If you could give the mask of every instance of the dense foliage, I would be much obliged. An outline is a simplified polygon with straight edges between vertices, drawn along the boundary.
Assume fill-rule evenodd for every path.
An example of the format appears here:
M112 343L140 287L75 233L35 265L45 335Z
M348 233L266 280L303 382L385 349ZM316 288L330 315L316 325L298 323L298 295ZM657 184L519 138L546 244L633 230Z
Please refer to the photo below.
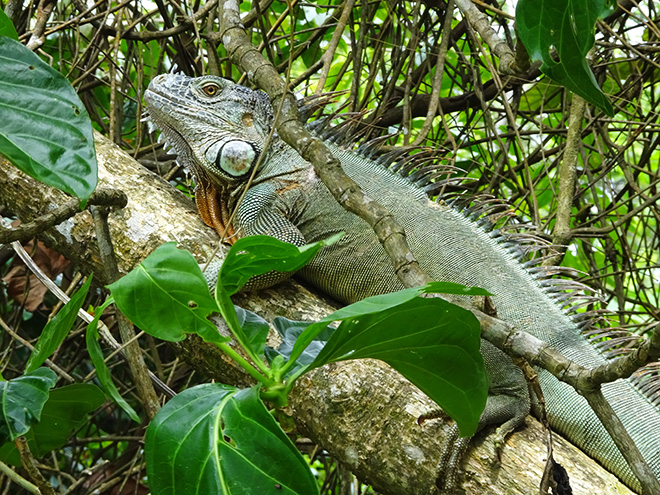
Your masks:
M489 195L509 201L502 209L502 223L511 216L534 225L538 235L567 248L552 257L552 262L577 269L574 276L604 295L620 326L641 334L660 318L659 168L657 90L660 33L654 3L621 2L616 8L594 1L585 13L571 1L519 2L517 33L511 4L479 1L472 5L493 32L475 31L477 22L467 15L464 1L379 2L333 1L327 4L263 1L257 4L242 3L243 22L256 45L302 97L335 91L332 101L318 112L350 114L350 131L361 141L389 135L384 146L416 146L449 167L456 178L435 192L446 197ZM0 153L33 176L85 199L94 187L96 164L87 147L92 136L78 97L91 119L92 126L186 193L192 190L190 179L141 121L143 90L154 75L177 68L191 75L215 74L248 84L247 76L227 59L216 17L216 2L68 2L6 0L0 20L0 34L20 40L36 53L14 52L18 43L4 37L0 43L0 88L11 105L0 108ZM0 459L11 465L21 464L12 440L24 433L50 484L61 493L147 493L142 448L144 411L133 389L132 377L118 355L107 356L107 368L95 328L70 330L78 308L101 305L104 295L85 284L78 289L81 277L59 254L34 241L30 248L42 269L63 288L77 293L63 311L4 245L0 247L0 268L5 287L0 289L0 371L7 382L0 382L8 428L0 424ZM172 350L149 336L140 338L150 368L178 392L187 388L234 417L241 416L227 404L240 393L224 387L188 388L204 379L179 362ZM26 156L9 130L12 123L39 140L49 119L68 123L53 143L78 138L82 150L46 148L41 157ZM322 489L338 490L341 469L321 455L312 460ZM217 309L218 300L209 294L206 307L195 306L199 334L210 331L203 311ZM62 180L40 166L39 159L65 162ZM56 117L45 118L40 98L47 98L51 91L61 96L50 108ZM249 350L256 340L263 354L263 325L244 342ZM0 490L13 494L18 485L0 473ZM31 78L7 65L10 58L30 66ZM245 390L246 407L256 414L266 414ZM503 73L495 69L514 54L513 70ZM156 421L149 434L157 443L162 422ZM56 429L58 433L43 444L34 439ZM566 86L588 100L584 109ZM27 413L13 398L28 397ZM42 115L16 123L15 115ZM56 76L59 71L72 85L76 94ZM177 341L182 335L151 334ZM140 311L131 318L158 318ZM28 346L44 334L33 353ZM288 447L281 452L301 462ZM150 323L133 320L146 331ZM102 390L115 401L103 402ZM55 70L33 62L39 58ZM282 433L269 425L270 435ZM10 220L14 212L0 210ZM111 327L115 319L103 317Z

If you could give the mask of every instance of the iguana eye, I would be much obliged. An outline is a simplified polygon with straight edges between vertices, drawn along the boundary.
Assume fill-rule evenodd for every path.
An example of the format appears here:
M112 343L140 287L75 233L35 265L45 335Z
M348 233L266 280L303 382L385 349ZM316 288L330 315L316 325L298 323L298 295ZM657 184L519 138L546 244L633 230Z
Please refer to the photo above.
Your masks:
M201 88L204 93L209 96L215 96L218 92L220 88L217 84L213 83L208 83Z

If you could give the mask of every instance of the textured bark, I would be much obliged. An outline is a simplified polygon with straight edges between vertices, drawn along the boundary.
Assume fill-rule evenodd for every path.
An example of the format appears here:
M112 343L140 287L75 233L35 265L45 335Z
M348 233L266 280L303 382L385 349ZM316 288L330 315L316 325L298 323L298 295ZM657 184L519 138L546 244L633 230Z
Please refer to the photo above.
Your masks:
M327 366L301 378L291 397L292 411L301 432L320 444L365 481L384 494L428 494L433 490L437 461L448 423L444 420L430 420L419 426L416 418L434 408L433 402L381 362L365 360ZM126 272L163 242L174 240L202 259L203 247L217 242L217 235L202 223L191 200L145 169L103 137L97 135L100 186L122 189L129 198L127 208L110 214L110 224L120 269ZM527 427L511 436L504 448L501 467L495 466L492 442L484 434L479 438L466 463L463 485L467 493L512 494L537 493L546 453L545 435L537 421L530 418ZM333 310L331 302L289 280L275 288L236 297L236 303L269 319L279 315L294 319L316 319ZM67 196L29 178L4 161L0 159L0 201L25 222L65 202ZM98 253L91 216L84 211L57 227L44 232L41 237L86 272L94 271L98 281L105 281L105 274ZM632 493L612 476L570 444L558 438L555 447L555 456L570 473L574 493L627 494ZM194 338L178 344L178 350L194 366L210 376L226 383L245 385L250 381L216 350Z

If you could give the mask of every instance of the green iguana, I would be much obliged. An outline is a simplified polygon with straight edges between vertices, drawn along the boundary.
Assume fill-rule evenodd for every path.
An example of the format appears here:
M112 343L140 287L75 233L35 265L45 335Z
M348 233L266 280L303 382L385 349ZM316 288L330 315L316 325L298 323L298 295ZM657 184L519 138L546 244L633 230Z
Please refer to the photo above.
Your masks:
M277 137L266 143L273 124L273 112L268 96L214 76L191 78L178 73L155 77L144 94L150 119L157 125L178 154L180 163L192 170L197 179L196 200L204 222L231 237L265 234L299 246L326 238L338 232L346 232L339 242L325 248L297 275L345 304L403 288L374 232L364 221L342 209L313 171L313 167ZM494 294L493 301L499 318L545 341L582 366L593 367L607 362L605 358L586 334L592 315L564 309L569 282L548 278L548 271L536 261L521 261L525 246L516 240L517 235L483 228L477 219L489 216L487 207L464 211L429 199L425 190L434 188L433 181L418 182L393 171L402 164L389 154L377 159L328 142L347 174L361 186L366 194L384 205L405 229L408 241L423 270L434 279L482 287ZM541 369L539 376L551 425L633 488L639 489L639 483L586 401L571 388ZM605 385L602 390L654 472L660 478L660 411L657 407L658 390L648 386L653 377L643 374ZM490 379L489 399L479 425L502 424L502 435L520 425L530 408L529 391L520 371L503 352L482 340L482 349ZM452 469L449 458L456 459L456 454L447 454L440 467ZM467 443L457 442L459 452ZM274 276L263 285L277 282Z

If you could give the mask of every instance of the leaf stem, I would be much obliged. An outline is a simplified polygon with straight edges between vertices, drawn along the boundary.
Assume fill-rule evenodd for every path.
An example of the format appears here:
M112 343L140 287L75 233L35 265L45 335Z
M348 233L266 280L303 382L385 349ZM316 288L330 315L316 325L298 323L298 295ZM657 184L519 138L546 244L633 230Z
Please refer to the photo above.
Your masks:
M310 344L333 320L329 319L334 315L329 315L329 316L317 322L310 324L298 337L287 362L280 369L281 376L285 376L288 371L292 367L303 352ZM300 375L296 372L295 377Z
M247 372L254 378L265 385L271 385L272 381L269 377L259 372L251 363L241 356L238 352L233 349L226 343L216 343L217 346L231 358L235 361Z
M221 314L228 326L232 334L259 370L266 377L270 379L272 376L272 372L259 356L255 355L248 344L245 342L244 333L236 315L236 310L228 294L224 291L219 289L216 285L215 296ZM241 360L256 372L251 364L238 354L236 354ZM237 360L239 359L234 358L241 366L246 367Z
M298 378L303 374L307 372L312 368L308 365L299 369L290 376L286 381L284 389L284 393L288 396Z

